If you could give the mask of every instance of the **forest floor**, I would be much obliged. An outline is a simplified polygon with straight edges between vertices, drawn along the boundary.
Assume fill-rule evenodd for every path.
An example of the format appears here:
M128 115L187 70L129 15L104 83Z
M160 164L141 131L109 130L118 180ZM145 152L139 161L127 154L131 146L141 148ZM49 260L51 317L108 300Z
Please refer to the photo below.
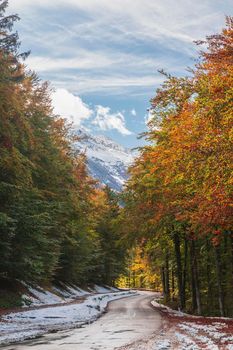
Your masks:
M159 334L158 333L148 339L144 339L128 346L120 348L119 350L199 350L203 349L208 350L233 350L233 319L214 317L202 317L185 314L160 304L153 300L151 304L152 304L156 311L159 311L162 317L162 325Z

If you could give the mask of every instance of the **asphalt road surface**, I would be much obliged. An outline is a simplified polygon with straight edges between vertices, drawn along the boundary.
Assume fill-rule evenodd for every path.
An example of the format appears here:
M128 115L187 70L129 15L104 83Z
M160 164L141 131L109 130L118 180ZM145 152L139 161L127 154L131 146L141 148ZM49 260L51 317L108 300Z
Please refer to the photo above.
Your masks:
M19 344L14 344L3 348L7 350L27 350L31 349L36 350L106 350L112 350L116 348L150 336L161 326L161 318L159 313L151 307L150 302L154 298L154 294L149 292L140 292L140 295L130 297L114 301L109 304L108 312L92 324L84 326L81 328L57 332L58 333L48 334L40 338Z

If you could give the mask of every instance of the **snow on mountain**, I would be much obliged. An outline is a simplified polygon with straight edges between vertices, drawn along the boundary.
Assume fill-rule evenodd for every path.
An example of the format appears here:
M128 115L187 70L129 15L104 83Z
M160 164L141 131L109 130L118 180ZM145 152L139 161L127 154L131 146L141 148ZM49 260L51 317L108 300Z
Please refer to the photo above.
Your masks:
M87 158L88 166L89 171L92 176L97 179L102 183L108 186L117 191L121 191L123 185L127 178L127 170L129 166L133 161L135 156L132 151L123 147L115 142L109 138L102 135L94 136L82 130L78 130L76 133L80 137L80 141L75 143L75 147L86 154Z

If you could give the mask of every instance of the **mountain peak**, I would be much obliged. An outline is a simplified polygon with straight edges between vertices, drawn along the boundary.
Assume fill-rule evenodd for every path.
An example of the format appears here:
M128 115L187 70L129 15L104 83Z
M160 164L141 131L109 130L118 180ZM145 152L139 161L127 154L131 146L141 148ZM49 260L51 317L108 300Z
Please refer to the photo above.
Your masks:
M125 181L128 179L127 170L129 166L133 161L134 157L133 152L129 149L125 148L114 141L110 138L103 135L99 135L95 136L90 134L85 130L80 129L75 132L80 137L80 141L75 143L75 147L81 151L85 152L87 157L88 168L91 175L102 183L108 186L117 191L121 191Z

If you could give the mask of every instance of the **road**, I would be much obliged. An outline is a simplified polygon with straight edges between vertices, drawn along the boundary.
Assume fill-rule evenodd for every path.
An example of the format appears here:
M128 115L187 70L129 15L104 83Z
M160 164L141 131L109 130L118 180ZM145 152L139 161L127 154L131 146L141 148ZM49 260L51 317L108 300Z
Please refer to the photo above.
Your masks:
M154 294L150 292L140 292L139 295L114 301L110 303L106 314L93 323L80 328L67 331L62 331L52 334L48 334L35 340L25 342L20 344L3 347L7 350L26 350L30 349L37 350L98 350L112 350L116 348L149 336L161 327L161 318L159 313L151 307L150 302L153 298Z

